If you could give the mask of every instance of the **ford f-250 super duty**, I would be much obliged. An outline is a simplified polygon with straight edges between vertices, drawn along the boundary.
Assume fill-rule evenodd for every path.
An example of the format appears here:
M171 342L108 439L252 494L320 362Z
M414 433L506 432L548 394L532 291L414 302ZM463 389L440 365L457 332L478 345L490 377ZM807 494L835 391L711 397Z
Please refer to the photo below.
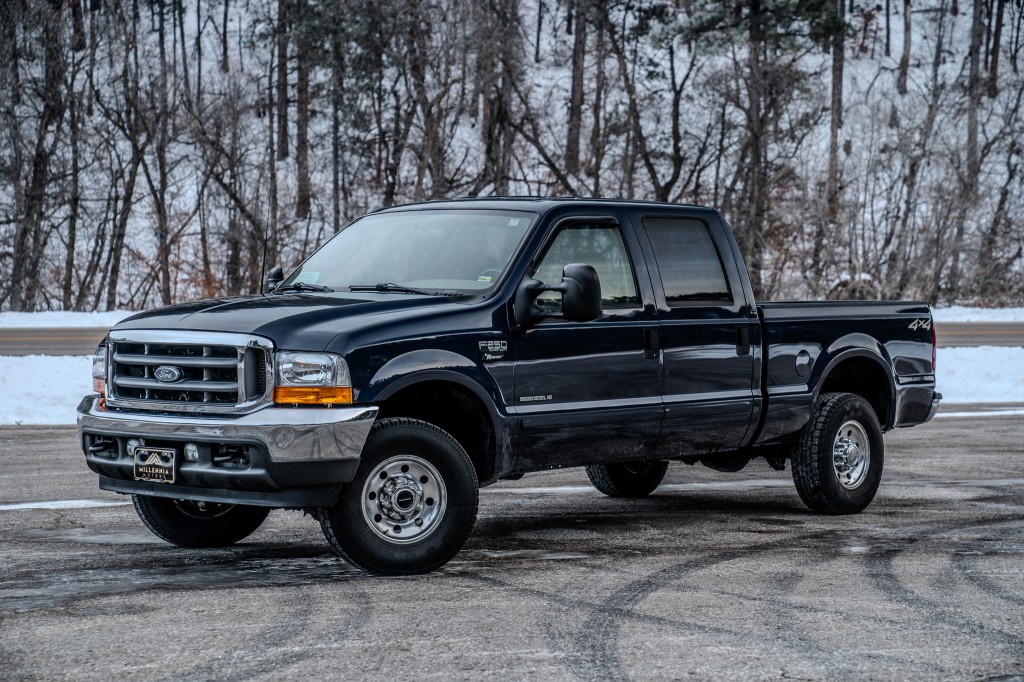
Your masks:
M712 209L643 202L525 199L456 200L396 207L370 214L350 224L283 280L275 267L265 294L188 303L139 314L115 326L93 358L94 393L79 404L78 425L85 456L102 489L131 494L139 517L157 536L183 547L211 547L238 542L258 528L272 507L310 510L336 553L369 571L387 574L426 572L444 564L461 549L476 520L479 487L541 469L583 466L596 488L610 496L641 497L657 488L671 459L733 472L759 456L780 470L789 459L798 494L811 509L830 514L858 513L872 502L883 468L883 431L927 422L942 398L935 390L935 338L929 306L912 302L756 303L736 241L721 214Z

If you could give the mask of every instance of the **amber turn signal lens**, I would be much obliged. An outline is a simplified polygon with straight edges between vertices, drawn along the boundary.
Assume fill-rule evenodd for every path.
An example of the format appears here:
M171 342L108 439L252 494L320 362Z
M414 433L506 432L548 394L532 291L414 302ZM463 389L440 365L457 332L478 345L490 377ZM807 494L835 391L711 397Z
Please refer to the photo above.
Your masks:
M352 404L352 389L348 387L274 387L274 403L283 404L322 405L345 404Z
M105 395L105 381L102 379L93 377L92 386L93 391L102 395Z

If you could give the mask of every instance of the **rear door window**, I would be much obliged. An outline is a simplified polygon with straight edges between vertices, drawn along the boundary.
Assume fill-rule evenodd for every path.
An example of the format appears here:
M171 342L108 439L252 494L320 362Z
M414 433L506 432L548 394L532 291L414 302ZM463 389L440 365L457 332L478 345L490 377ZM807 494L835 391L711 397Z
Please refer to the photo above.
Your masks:
M718 251L705 224L699 220L683 218L657 218L645 217L642 222L653 250L664 288L667 302L671 307L682 307L694 305L731 303L733 299Z

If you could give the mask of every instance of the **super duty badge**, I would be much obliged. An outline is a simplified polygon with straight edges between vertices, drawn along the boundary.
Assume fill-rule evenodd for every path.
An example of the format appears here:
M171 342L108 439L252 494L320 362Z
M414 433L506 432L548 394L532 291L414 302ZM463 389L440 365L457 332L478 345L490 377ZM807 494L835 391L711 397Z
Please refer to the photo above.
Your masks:
M482 361L487 362L499 361L504 359L508 349L508 345L507 341L502 340L500 341L481 341L477 343L481 354Z

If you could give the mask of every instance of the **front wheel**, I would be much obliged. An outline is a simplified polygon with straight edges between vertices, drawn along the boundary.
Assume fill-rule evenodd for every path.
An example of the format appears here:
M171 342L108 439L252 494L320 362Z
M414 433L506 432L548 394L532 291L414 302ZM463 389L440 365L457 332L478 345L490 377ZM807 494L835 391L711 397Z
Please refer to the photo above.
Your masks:
M426 573L446 563L462 548L475 523L478 505L478 483L472 462L460 444L444 431L426 422L404 418L379 420L374 426L367 440L355 479L343 487L336 505L319 511L321 526L328 542L341 557L369 572L388 575Z
M654 491L662 481L667 471L668 462L664 460L652 460L628 463L593 465L586 467L587 476L598 490L608 496L632 498L644 497Z
M153 534L170 543L181 547L196 548L224 547L237 543L257 530L269 514L270 509L258 507L137 495L132 495L133 505L139 517Z
M882 432L876 414L868 402L858 395L847 393L830 393L821 396L815 404L811 420L804 428L792 462L792 474L798 493L806 505L814 511L831 514L847 514L858 513L867 507L874 498L880 483L884 457Z

